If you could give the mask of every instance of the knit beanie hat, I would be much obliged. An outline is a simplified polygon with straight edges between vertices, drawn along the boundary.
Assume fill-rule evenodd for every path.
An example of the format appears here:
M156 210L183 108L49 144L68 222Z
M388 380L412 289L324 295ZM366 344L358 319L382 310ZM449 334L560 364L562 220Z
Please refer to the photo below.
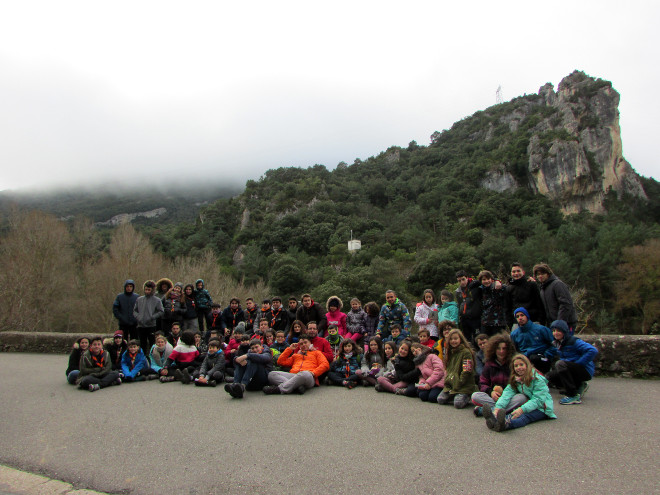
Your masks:
M527 319L531 321L531 318L527 310L523 307L519 307L514 310L514 318L517 313L523 313L527 318Z

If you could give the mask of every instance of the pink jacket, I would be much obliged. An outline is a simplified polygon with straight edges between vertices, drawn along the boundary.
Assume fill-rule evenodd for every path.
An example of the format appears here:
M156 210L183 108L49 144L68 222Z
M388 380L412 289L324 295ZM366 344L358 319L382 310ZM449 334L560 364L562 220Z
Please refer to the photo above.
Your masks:
M338 332L341 337L345 336L347 332L346 319L347 318L346 314L338 310L339 311L333 312L326 312L327 325L334 324L338 325Z
M423 363L417 367L422 371L419 383L427 383L433 388L443 388L444 386L445 371L442 359L434 353L429 353Z

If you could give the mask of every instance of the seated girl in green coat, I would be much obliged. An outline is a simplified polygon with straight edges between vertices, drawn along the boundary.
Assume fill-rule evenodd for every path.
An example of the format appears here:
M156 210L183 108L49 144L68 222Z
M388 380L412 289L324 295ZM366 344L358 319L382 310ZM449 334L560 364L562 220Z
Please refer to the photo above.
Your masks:
M447 336L447 340L448 344L446 357L443 359L446 372L444 383L444 388L437 398L438 404L448 404L453 402L455 408L459 409L464 408L470 403L471 394L476 390L475 383L475 357L470 345L460 330L456 329L452 329Z

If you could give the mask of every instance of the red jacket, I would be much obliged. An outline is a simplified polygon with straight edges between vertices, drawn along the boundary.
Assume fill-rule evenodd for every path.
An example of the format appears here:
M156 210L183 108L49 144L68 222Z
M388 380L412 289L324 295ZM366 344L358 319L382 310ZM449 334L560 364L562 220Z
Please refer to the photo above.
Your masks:
M325 356L329 363L334 360L334 354L329 342L324 338L318 336L310 341L314 348L319 351Z

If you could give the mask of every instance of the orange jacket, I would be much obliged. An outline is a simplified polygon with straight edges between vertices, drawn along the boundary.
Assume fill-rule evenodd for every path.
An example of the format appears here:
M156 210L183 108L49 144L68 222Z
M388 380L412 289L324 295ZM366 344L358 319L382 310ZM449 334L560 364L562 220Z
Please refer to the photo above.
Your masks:
M288 346L279 357L277 363L281 366L290 368L289 372L295 374L304 371L308 371L314 374L316 385L319 385L318 377L329 370L329 364L327 359L319 350L311 350L304 354L297 352L294 354L292 349Z

